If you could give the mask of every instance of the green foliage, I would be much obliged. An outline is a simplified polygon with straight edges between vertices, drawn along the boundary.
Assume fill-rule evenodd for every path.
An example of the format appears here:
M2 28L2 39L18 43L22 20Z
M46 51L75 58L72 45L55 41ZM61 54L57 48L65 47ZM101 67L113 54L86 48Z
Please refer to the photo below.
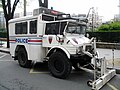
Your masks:
M7 32L0 32L0 38L6 38L7 34Z
M120 30L120 22L113 22L115 23L111 23L109 26L110 30Z
M102 31L108 31L109 29L109 25L108 24L104 24L102 25L98 28L98 32L99 30Z
M115 32L120 32L120 22L114 22L109 24L105 24L101 25L98 29L98 32L102 32L100 31L104 32L108 31Z
M4 28L0 28L0 38L6 38L7 34L6 29Z
M90 32L86 32L89 33L90 37L90 38L95 37L96 37L97 41L104 42L116 43L120 43L120 22L115 22L108 24L104 24L99 27L100 28L95 29L95 31L93 32L88 31Z
M95 30L97 31L93 31L96 32L120 32L120 30Z
M6 32L6 29L4 28L0 28L0 32Z

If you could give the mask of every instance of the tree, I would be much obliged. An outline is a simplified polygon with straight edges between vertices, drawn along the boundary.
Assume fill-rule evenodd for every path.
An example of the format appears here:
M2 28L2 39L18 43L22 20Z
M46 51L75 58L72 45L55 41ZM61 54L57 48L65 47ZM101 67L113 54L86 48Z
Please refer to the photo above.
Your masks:
M7 48L9 48L10 47L9 42L9 32L8 21L11 19L13 19L15 10L17 5L19 1L20 0L14 0L14 2L12 6L11 4L11 0L0 0L1 1L4 14L4 15L6 22L7 36Z

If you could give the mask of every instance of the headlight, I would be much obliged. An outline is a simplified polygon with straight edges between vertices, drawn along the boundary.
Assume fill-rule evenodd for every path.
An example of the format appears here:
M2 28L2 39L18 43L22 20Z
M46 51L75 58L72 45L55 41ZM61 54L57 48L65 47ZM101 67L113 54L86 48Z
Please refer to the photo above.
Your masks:
M88 46L86 46L85 51L89 51L88 52L92 50L92 46L90 45Z
M85 47L85 51L90 52L92 55L94 53L94 49L92 45L88 45Z
M76 53L79 54L77 53L82 53L83 51L83 46L81 46L77 48Z

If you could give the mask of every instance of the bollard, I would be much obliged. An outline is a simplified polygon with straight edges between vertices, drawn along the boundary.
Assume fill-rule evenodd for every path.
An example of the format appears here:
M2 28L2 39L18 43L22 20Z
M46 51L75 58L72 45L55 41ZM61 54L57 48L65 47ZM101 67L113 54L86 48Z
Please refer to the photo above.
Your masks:
M114 67L114 49L112 49L113 56L113 60L112 65L113 63L113 69Z
M0 40L0 46L2 46L2 40Z

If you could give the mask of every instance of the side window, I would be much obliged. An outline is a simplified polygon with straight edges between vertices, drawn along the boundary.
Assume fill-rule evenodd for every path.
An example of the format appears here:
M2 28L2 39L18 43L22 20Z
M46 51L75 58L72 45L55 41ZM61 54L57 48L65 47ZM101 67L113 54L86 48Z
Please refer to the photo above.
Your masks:
M47 23L46 26L45 34L48 35L54 35L59 34L59 24L61 23L58 22L54 22L56 23Z
M15 26L15 34L20 34L21 30L21 23L16 23Z
M23 22L25 23L22 23L22 32L20 33L24 34L27 34L27 22Z
M37 20L33 21L30 21L30 34L36 34L37 32Z
M24 22L20 23L16 23L15 26L15 34L27 34L27 22Z

